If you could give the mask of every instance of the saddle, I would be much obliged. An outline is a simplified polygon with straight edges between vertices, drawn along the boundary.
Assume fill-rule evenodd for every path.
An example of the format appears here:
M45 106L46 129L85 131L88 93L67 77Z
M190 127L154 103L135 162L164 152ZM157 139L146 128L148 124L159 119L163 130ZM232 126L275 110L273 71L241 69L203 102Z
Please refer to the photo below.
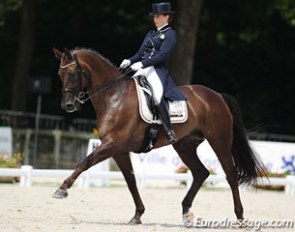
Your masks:
M146 122L150 124L153 123L158 124L162 124L158 117L152 95L152 91L153 91L149 83L146 78L147 77L141 76L135 76L137 77L133 77L135 84L137 92L139 103L139 112L142 119ZM188 118L188 115L187 104L185 100L183 101L174 101L172 102L168 101L167 104L171 122L173 124L178 123L182 123L186 122Z
M163 124L159 119L155 104L153 98L152 94L153 90L146 78L147 77L141 76L133 76L135 83L136 88L139 102L139 112L141 117L145 122L150 123L146 130L144 140L140 150L134 153L148 152L153 149L154 145L159 137L160 129L159 124ZM181 123L185 122L188 118L188 113L187 108L186 101L179 101L171 102L167 102L168 106L171 123Z

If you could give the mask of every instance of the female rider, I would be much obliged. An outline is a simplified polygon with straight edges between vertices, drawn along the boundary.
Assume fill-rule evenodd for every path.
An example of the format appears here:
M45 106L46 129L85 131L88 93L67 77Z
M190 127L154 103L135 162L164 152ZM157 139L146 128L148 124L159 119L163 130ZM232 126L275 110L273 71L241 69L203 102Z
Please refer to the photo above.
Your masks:
M153 16L156 30L152 30L147 33L141 46L137 53L129 59L124 59L120 66L123 69L129 66L134 71L136 71L135 76L140 75L144 75L152 87L153 91L153 97L160 119L163 124L169 145L177 141L175 134L171 128L171 124L170 119L166 105L167 100L171 101L186 100L186 98L177 88L168 70L166 63L176 44L176 34L169 24L171 21L174 13L171 9L171 4L168 2L163 2L161 3L152 4L152 11L149 16Z

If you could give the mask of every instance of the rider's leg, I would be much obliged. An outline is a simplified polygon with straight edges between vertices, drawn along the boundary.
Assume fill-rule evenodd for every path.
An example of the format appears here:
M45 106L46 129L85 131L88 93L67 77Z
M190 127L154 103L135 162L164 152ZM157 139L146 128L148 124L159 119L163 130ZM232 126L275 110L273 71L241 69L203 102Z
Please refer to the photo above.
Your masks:
M156 107L159 114L160 120L162 121L165 131L167 137L168 143L172 144L173 143L177 140L175 135L171 128L170 117L165 103L163 99L163 88L162 83L154 68L155 67L149 67L142 70L144 73L148 81L151 85L153 90L153 98L155 102Z
M144 74L148 81L152 87L153 93L153 98L156 105L159 105L162 100L164 89L163 91L163 86L161 81L159 77L154 68L155 67L149 67L144 69L143 70Z
M162 100L159 105L158 103L156 106L156 107L159 114L160 120L162 121L165 131L167 138L169 144L172 144L176 142L177 141L176 136L172 129L171 128L170 117L168 113L168 111L165 103L163 99Z

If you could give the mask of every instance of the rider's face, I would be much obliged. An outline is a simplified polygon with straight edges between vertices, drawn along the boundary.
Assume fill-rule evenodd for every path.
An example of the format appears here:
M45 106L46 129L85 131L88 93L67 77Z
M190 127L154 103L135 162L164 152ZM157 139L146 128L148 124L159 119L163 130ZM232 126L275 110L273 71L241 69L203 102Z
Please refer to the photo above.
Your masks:
M154 22L156 27L159 28L168 23L169 19L169 15L165 15L161 14L159 15L154 15Z

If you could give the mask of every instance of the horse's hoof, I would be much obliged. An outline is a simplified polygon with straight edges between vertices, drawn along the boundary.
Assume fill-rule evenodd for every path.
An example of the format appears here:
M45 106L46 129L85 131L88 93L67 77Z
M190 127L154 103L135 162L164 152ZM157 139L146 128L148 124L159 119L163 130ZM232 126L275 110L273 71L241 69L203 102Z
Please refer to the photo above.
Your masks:
M129 222L128 224L133 225L135 225L142 224L141 220L139 219L141 218L132 218Z
M68 196L68 192L67 191L60 188L56 190L52 196L53 198L57 198L62 199L67 197Z
M194 222L194 214L191 212L189 212L183 215L183 223L185 227L189 227L193 226Z

